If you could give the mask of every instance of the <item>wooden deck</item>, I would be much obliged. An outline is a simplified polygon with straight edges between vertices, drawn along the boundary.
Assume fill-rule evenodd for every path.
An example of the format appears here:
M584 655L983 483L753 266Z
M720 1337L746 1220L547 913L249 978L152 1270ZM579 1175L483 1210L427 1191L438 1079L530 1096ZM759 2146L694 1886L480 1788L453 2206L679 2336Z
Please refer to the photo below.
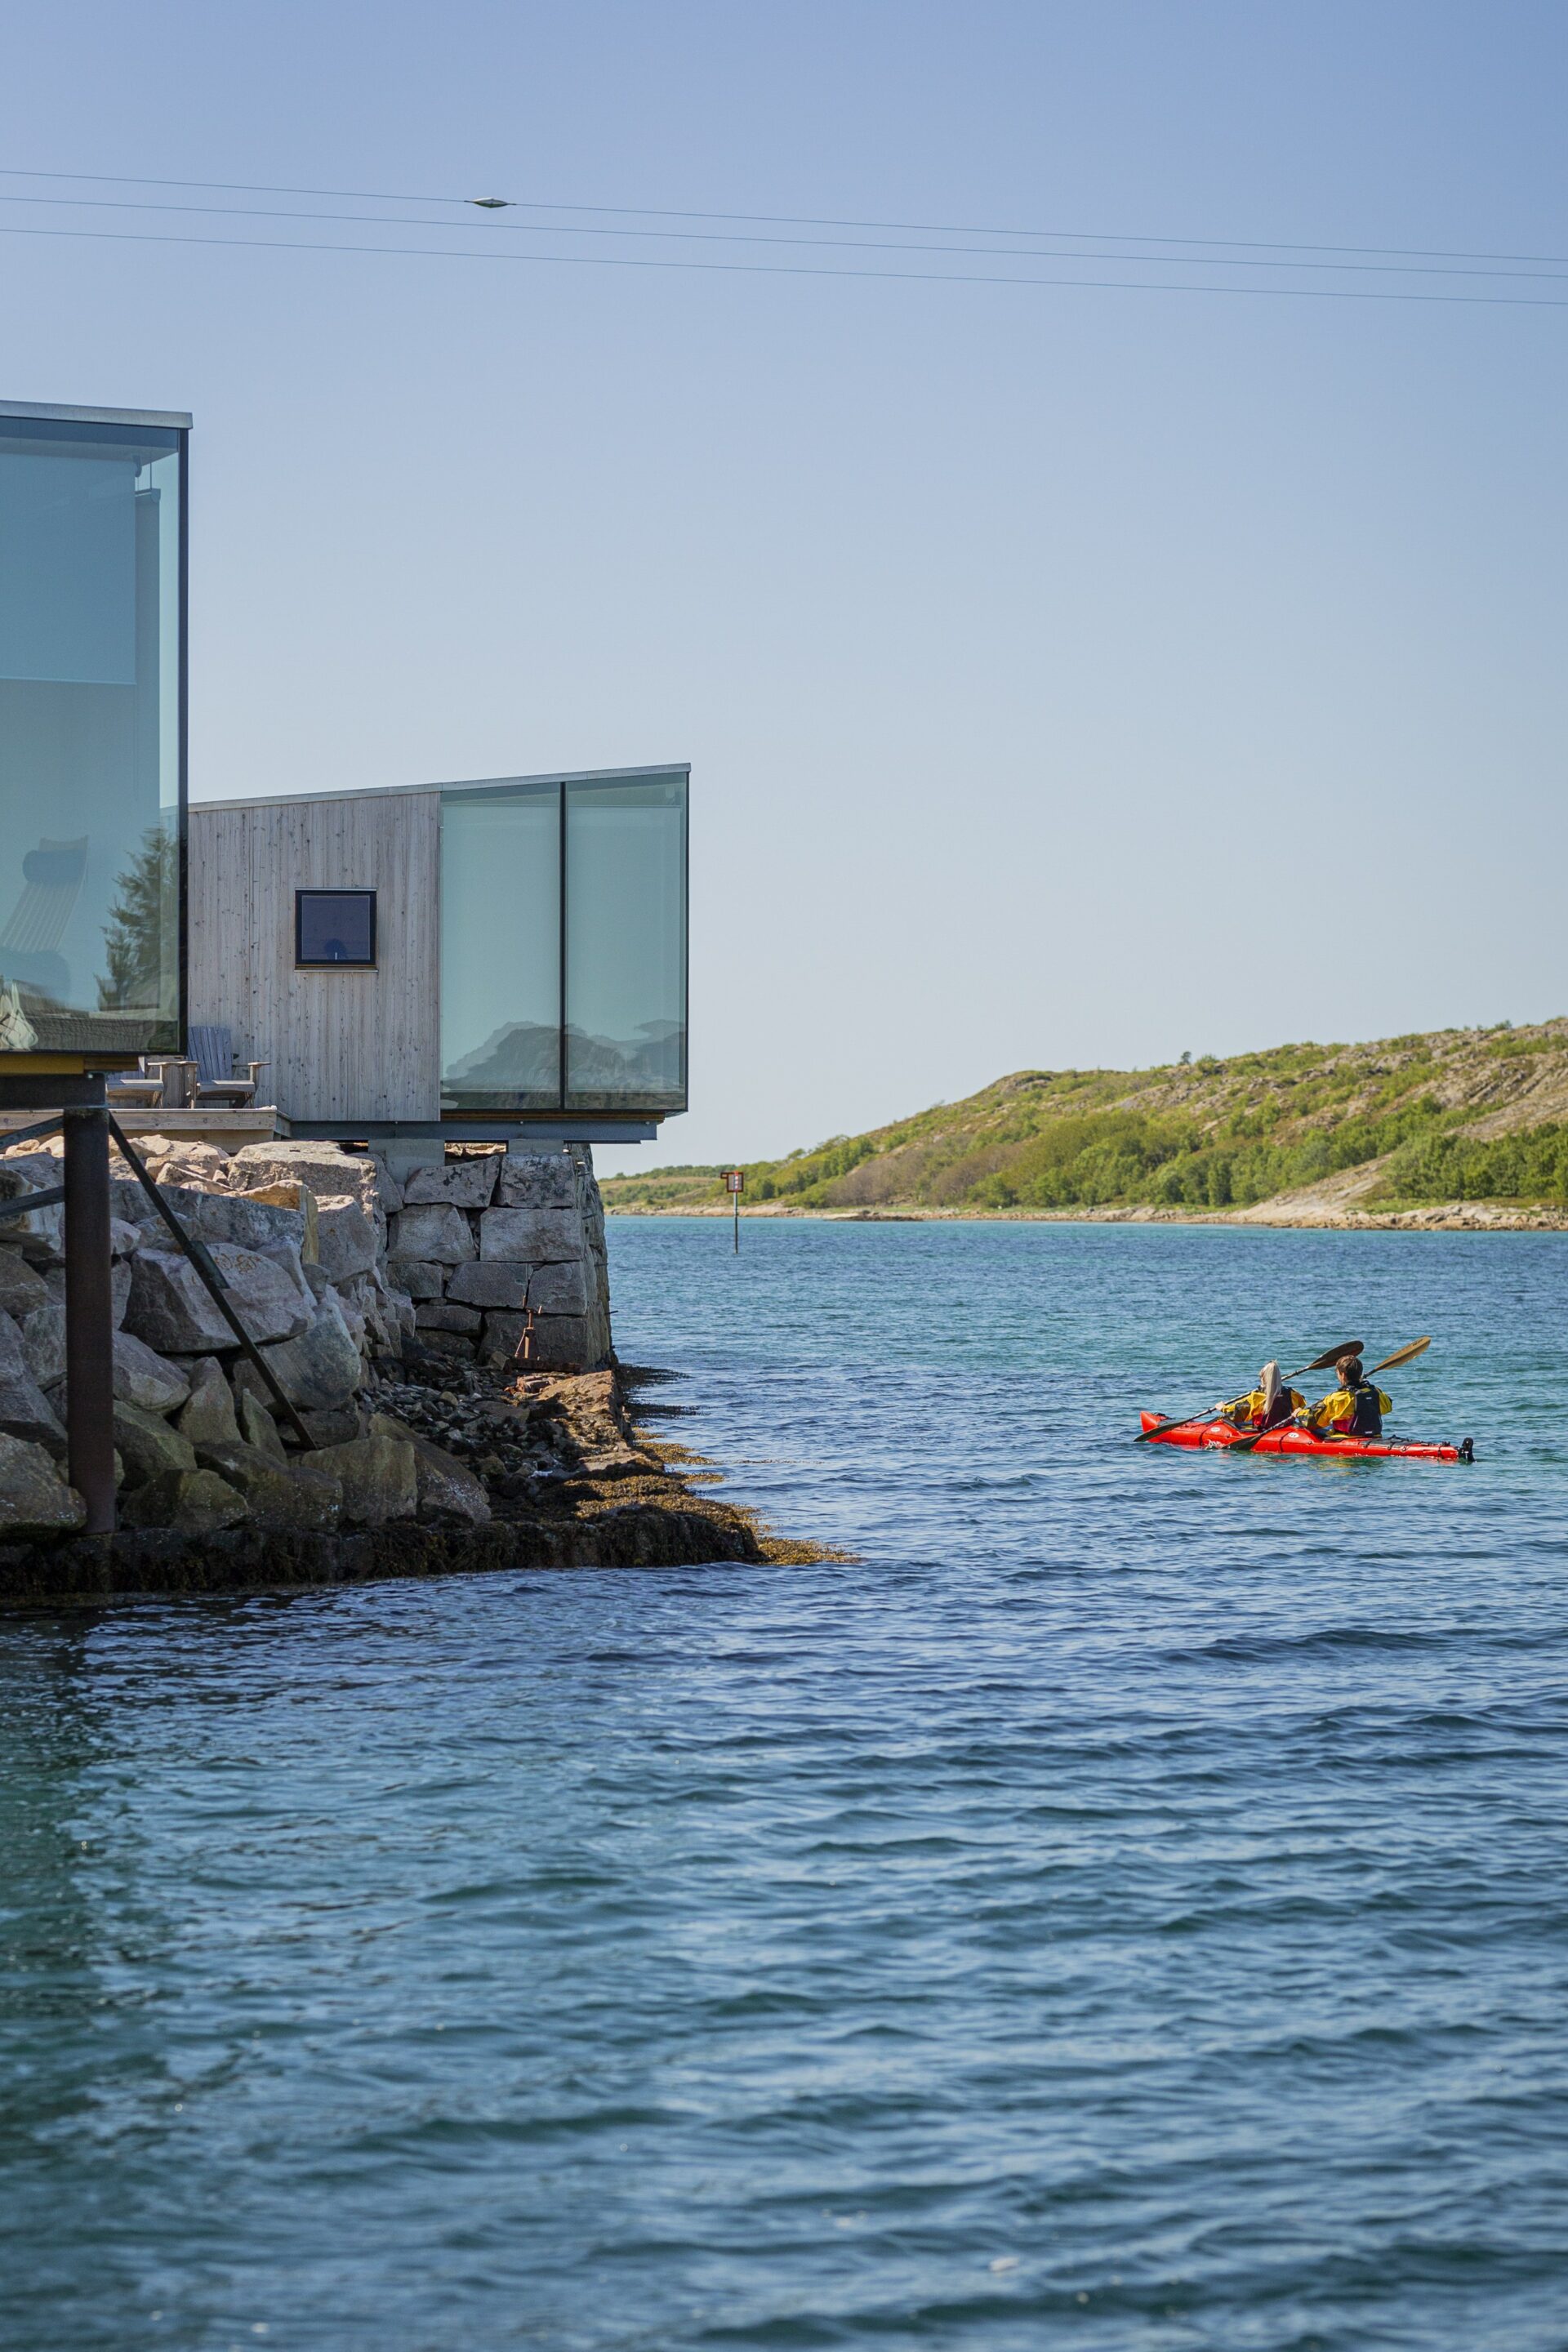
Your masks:
M195 1109L151 1109L111 1105L117 1120L128 1139L157 1135L209 1142L229 1151L289 1133L288 1121L274 1106ZM0 1111L0 1150L8 1133L36 1124L48 1113L37 1110Z

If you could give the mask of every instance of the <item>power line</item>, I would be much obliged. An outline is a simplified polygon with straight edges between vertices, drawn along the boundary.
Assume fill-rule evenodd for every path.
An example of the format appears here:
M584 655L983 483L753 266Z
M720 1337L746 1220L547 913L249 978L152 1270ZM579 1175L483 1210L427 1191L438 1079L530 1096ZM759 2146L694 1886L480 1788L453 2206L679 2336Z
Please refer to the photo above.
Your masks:
M575 224L521 222L494 225L513 234L774 246L838 252L877 251L1035 259L1109 261L1123 266L1182 267L1239 270L1286 269L1314 272L1479 278L1504 280L1562 282L1568 269L1530 270L1386 261L1268 260L1236 256L1121 256L1099 248L1058 250L1047 256L1010 247L944 245L854 238L780 237L751 232L607 227ZM170 204L146 199L103 199L0 194L0 204L193 215L237 219L262 219L450 230L458 225L450 221L401 217L382 222L363 214L326 213L289 208Z
M1279 286L1202 285L1178 282L865 268L835 269L816 265L596 255L492 252L279 239L197 236L126 230L42 227L0 223L0 236L25 236L308 253L369 255L501 264L681 271L689 273L785 275L860 281L968 285L1025 286L1239 298L1413 303L1438 306L1568 308L1568 298L1472 293L1446 295L1406 289Z
M621 218L743 222L766 226L860 229L935 236L1002 236L1041 240L1082 239L1109 244L1205 246L1230 252L1336 254L1392 259L1542 265L1568 268L1568 255L1493 252L1469 249L1400 248L1343 243L1201 237L1159 232L1122 233L1094 230L942 224L806 215L779 215L742 212L485 198L460 195L224 183L95 173L26 170L21 167L0 167L0 175L102 184L183 188L213 193L264 194L358 202L426 203L535 211L590 213Z

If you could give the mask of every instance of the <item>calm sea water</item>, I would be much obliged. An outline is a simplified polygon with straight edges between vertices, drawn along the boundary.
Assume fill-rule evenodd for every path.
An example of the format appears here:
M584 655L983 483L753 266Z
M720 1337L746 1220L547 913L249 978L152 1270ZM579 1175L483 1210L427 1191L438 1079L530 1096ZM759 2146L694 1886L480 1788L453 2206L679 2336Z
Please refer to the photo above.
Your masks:
M731 1466L732 1492L863 1555L861 1565L521 1576L0 1624L0 2338L12 2352L140 2347L1563 2347L1568 2335L1568 1240L1011 1225L752 1225L737 1263L718 1223L621 1223L612 1235L622 1354L681 1370L679 1434ZM1476 1436L1475 1468L1240 1461L1130 1446L1137 1405L1189 1406L1351 1335L1380 1353L1428 1330L1430 1357L1393 1384L1407 1433Z

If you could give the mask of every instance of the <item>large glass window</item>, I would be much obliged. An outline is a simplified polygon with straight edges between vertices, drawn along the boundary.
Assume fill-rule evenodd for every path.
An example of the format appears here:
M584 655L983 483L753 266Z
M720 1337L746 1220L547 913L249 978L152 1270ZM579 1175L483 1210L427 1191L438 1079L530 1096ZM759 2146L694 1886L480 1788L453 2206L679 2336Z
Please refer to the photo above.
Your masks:
M561 1084L560 783L552 782L444 793L441 819L441 1041L443 1108L506 1110L559 1107Z
M117 1057L180 1048L182 902L182 433L178 427L0 415L0 1052L80 1053Z
M565 1102L572 1108L682 1109L686 1100L686 775L672 773L567 783L565 823Z

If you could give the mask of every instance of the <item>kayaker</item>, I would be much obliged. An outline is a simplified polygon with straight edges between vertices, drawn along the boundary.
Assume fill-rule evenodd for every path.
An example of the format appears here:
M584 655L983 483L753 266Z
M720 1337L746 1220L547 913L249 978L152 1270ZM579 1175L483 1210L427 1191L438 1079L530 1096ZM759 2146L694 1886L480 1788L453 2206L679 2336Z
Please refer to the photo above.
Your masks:
M1263 1365L1256 1390L1217 1407L1219 1414L1240 1427L1264 1431L1280 1425L1306 1409L1306 1401L1299 1392L1284 1384L1277 1360Z
M1335 1373L1340 1384L1303 1415L1304 1425L1321 1433L1377 1439L1383 1434L1383 1416L1393 1412L1393 1401L1386 1393L1365 1381L1361 1358L1348 1355L1336 1361Z

